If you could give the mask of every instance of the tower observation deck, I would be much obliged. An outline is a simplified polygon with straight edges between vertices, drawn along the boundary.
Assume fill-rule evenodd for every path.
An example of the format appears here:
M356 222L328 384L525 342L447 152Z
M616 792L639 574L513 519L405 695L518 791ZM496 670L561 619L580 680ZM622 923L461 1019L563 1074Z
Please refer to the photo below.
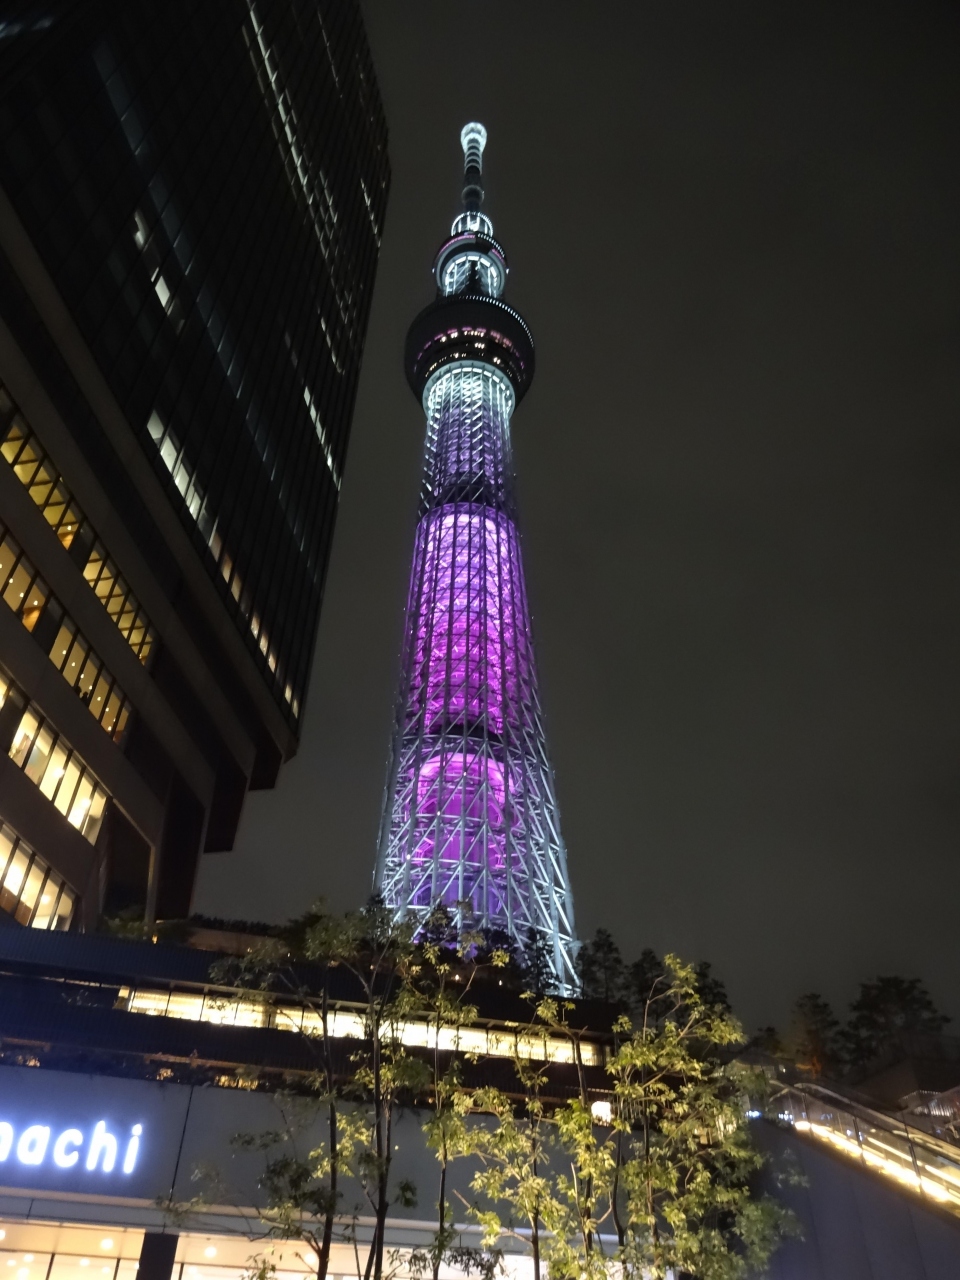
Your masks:
M375 888L402 918L425 917L437 903L446 906L463 926L506 935L524 953L534 945L550 960L560 990L573 990L576 946L571 891L543 725L515 502L510 427L512 412L531 384L535 346L525 320L502 300L508 261L481 206L484 126L472 122L460 134L465 156L462 208L434 263L438 297L413 320L404 351L407 378L427 417L423 477L407 609L395 733L381 824Z

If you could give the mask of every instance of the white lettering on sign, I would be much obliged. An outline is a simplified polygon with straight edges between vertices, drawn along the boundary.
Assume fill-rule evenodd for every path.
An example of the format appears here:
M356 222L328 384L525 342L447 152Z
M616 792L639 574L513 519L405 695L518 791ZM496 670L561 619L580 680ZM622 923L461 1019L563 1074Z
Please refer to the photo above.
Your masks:
M48 1124L31 1124L18 1133L9 1121L0 1121L0 1164L11 1158L23 1166L40 1166L48 1162L48 1150L53 1164L60 1169L67 1170L79 1165L88 1172L112 1173L117 1163L120 1142L105 1120L99 1120L86 1133L78 1128L65 1128L51 1141L53 1130ZM134 1124L130 1130L121 1165L123 1174L131 1174L136 1166L143 1129L142 1124ZM81 1165L81 1154L85 1146L85 1157Z

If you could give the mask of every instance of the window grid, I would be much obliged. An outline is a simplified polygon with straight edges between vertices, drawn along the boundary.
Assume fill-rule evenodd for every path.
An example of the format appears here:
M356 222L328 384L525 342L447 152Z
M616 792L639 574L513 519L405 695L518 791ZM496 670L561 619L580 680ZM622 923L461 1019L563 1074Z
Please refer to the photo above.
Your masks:
M92 845L96 842L108 796L79 756L52 727L32 704L28 704L22 715L8 754L10 758L81 835ZM4 696L10 685L0 676Z
M116 565L108 555L102 543L95 541L84 570L84 576L122 635L141 662L147 663L155 638L145 614Z
M39 639L37 623L46 609L61 622L48 656L104 730L119 742L128 720L131 708L120 686L38 575L9 532L0 523L0 593L27 629Z
M0 421L6 420L7 425L0 441L0 451L58 536L65 549L70 549L82 525L94 538L94 544L83 571L86 579L127 642L142 662L147 662L156 638L145 613L86 519L4 385L0 382Z
M33 632L50 596L49 589L32 564L4 526L0 525L0 594L7 605L14 611L28 631Z
M6 389L0 384L0 414L6 415L12 412L0 448L3 456L57 535L66 550L71 546L83 521L83 515L73 501L72 496L20 412L15 409Z
M155 409L151 414L148 424L149 435L205 540L214 558L218 562L222 576L245 619L272 676L278 678L278 657L259 614L252 605L250 593L244 590L242 581L232 558L226 550L215 519L209 512L206 499L196 482L194 473L187 462L184 451L177 437ZM286 682L284 696L288 704L295 702L291 684ZM298 702L293 714L298 714Z
M113 678L69 617L64 614L50 656L54 664L101 726L116 741L120 740L129 718L130 706L119 685Z
M0 822L0 907L22 925L33 928L61 931L69 928L76 906L76 894L58 874L16 834L8 824Z
M134 18L121 5L112 39L50 86L37 80L12 102L7 134L24 178L14 190L40 237L68 303L131 423L139 424L148 456L154 453L147 424L154 409L178 436L195 492L176 504L198 550L214 552L206 567L288 722L295 724L305 690L337 504L336 479L342 471L389 181L385 124L361 21L307 7L277 13L257 0L241 5L228 32L213 10L176 1ZM198 490L216 516L226 548L218 547L190 509ZM239 157L254 154L270 181L252 184ZM115 133L109 146L96 146L108 101ZM293 378L284 333L295 339L304 362ZM34 159L54 146L55 162L39 173ZM190 182L181 190L170 176L183 172ZM265 457L259 457L255 437L266 438ZM130 50L150 48L147 63ZM169 470L157 456L158 475Z

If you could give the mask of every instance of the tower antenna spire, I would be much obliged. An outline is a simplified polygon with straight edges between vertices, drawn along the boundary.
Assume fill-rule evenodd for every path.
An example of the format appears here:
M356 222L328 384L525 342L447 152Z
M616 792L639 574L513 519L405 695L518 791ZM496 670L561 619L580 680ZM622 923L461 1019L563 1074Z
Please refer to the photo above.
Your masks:
M482 155L487 139L486 128L478 122L471 122L463 127L460 138L464 153L464 184L462 192L462 201L464 210L473 213L479 212L483 201L484 193L482 178Z

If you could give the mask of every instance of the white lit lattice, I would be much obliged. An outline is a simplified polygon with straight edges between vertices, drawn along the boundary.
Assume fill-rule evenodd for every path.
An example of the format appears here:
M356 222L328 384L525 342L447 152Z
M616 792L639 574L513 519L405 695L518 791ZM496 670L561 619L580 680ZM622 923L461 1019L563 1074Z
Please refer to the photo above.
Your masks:
M451 235L455 236L467 233L478 233L489 237L493 237L493 225L490 219L484 213L468 211L462 213L452 222Z
M499 296L502 291L504 282L501 270L495 261L487 255L476 252L458 254L444 265L442 281L442 291L446 295L465 292L481 292L491 296Z

